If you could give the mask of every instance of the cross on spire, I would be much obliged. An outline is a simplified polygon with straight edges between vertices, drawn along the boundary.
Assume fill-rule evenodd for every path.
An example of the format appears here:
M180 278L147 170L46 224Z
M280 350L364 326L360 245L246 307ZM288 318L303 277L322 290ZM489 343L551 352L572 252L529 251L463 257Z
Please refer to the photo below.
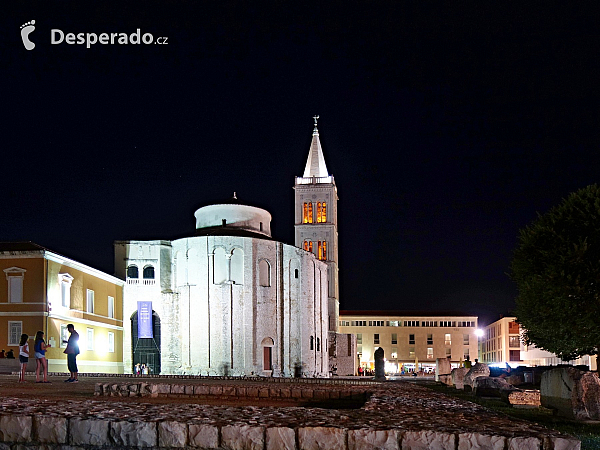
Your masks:
M313 134L318 134L317 122L319 118L319 115L314 115L316 116L313 116L314 121L314 125Z

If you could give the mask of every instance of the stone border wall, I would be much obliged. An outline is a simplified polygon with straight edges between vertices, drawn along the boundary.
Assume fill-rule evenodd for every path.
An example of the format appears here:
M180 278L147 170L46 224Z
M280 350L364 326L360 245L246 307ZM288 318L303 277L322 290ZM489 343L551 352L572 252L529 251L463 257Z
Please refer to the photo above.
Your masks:
M576 439L555 436L541 437L508 437L491 435L483 433L447 433L428 430L416 431L397 429L351 429L321 426L296 428L241 425L217 425L195 424L173 421L152 422L148 421L127 421L96 418L73 418L19 415L1 415L0 420L0 440L5 443L2 448L24 448L23 444L63 450L73 449L69 446L87 449L106 447L128 449L144 447L153 449L178 448L275 450L315 450L322 449L355 450L379 448L392 449L424 449L433 448L447 450L488 449L509 449L577 450L581 444Z
M82 377L115 378L133 378L141 380L146 379L173 379L208 380L221 381L225 380L232 381L246 381L263 383L266 382L270 383L313 384L331 384L338 385L342 384L351 385L379 385L383 382L364 377L346 378L337 377L331 378L298 378L246 376L247 377L226 376L211 376L189 375L145 375L123 374L101 373L84 373L80 372L77 376ZM49 372L47 376L64 376L68 377L70 374L66 372ZM35 375L35 372L26 372L29 374ZM14 375L18 375L18 372L13 372Z
M133 383L95 383L94 396L139 397L154 397L201 398L236 399L290 401L301 403L335 402L340 408L345 404L350 404L362 406L370 396L370 392L345 389L330 389L326 386L303 386L299 385L289 386L253 386L189 384L150 383L144 382L137 382Z

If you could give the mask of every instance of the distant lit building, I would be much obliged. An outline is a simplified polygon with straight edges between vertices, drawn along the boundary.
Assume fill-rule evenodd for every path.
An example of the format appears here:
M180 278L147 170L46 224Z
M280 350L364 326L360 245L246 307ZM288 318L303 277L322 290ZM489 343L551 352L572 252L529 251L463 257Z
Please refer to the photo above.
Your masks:
M424 371L432 371L435 367L437 358L449 358L454 368L468 358L473 361L477 356L477 317L461 313L427 312L364 311L340 311L339 332L356 334L357 340L357 362L365 369L374 369L374 352L380 346L384 351L386 373L394 373L414 371L417 363Z
M586 355L576 360L570 361L563 361L555 354L538 348L533 345L525 345L521 338L523 331L516 321L516 317L504 317L483 328L483 333L480 339L479 352L481 362L493 365L504 365L508 364L515 368L520 365L529 366L545 366L562 364L577 365L587 365L594 371L596 367L596 356Z
M34 359L33 348L36 331L44 331L46 342L52 345L46 352L50 371L67 372L64 340L68 338L67 324L72 323L80 336L79 345L81 352L77 359L78 366L81 372L123 373L123 331L122 302L124 281L53 252L31 242L1 242L0 247L0 267L5 274L0 279L0 349L12 349L18 359L19 342L22 332L29 335L30 358Z

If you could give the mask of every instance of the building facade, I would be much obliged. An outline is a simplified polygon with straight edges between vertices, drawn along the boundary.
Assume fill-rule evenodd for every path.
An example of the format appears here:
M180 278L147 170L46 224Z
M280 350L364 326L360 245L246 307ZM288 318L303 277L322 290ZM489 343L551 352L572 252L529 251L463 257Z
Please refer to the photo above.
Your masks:
M592 370L596 370L596 356L587 355L572 361L561 360L556 354L540 349L533 345L524 345L522 338L523 330L517 322L515 317L503 317L498 320L484 327L479 344L479 353L481 361L488 364L503 366L507 364L515 368L520 365L529 366L547 366L563 364L574 365L587 365Z
M357 339L357 363L366 370L374 370L374 353L380 346L384 351L386 373L390 374L423 370L427 372L435 370L436 358L449 358L452 366L456 367L468 358L473 361L477 357L478 343L476 332L478 324L476 316L459 313L433 313L382 311L340 311L339 331L355 334Z
M0 243L0 267L6 276L0 277L0 349L12 349L17 356L21 333L29 334L30 355L33 359L33 343L37 331L44 331L46 342L52 345L46 354L50 371L66 372L66 356L63 352L66 345L62 341L68 339L67 324L72 323L80 336L79 346L81 352L77 360L81 372L123 373L123 321L122 317L123 281L117 278L28 242Z
M138 241L120 241L115 243L115 266L117 275L125 279L124 312L126 319L124 346L124 364L130 372L136 363L147 364L153 373L173 374L290 376L328 377L328 300L327 265L310 252L271 239L270 224L271 216L266 210L243 204L235 197L231 200L196 210L196 231L194 236L174 240Z

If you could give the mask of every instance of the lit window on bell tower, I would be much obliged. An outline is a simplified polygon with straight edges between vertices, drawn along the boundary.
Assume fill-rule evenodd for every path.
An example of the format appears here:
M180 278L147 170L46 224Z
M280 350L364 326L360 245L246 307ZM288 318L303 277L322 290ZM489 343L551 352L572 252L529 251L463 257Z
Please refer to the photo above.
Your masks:
M313 207L312 202L309 202L308 205L308 223L313 223Z

